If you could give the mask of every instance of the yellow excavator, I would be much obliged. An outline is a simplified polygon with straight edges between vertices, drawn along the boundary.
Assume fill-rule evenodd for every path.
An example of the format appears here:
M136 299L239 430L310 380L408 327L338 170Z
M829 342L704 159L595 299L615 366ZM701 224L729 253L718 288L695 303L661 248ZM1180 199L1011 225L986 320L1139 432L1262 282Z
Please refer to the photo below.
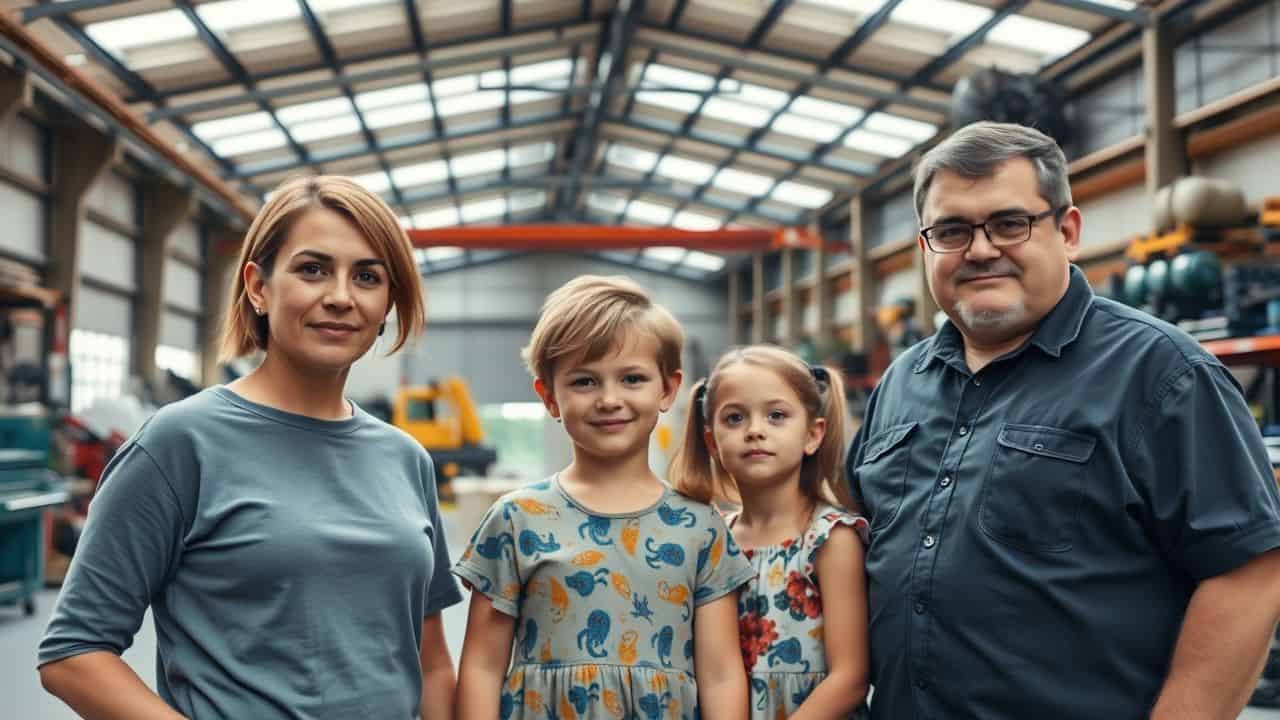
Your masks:
M486 476L498 456L494 448L483 445L484 433L477 410L465 381L459 377L450 377L424 385L399 388L392 412L392 423L409 434L429 451L434 460L441 502L452 503L454 498L451 480L462 473Z

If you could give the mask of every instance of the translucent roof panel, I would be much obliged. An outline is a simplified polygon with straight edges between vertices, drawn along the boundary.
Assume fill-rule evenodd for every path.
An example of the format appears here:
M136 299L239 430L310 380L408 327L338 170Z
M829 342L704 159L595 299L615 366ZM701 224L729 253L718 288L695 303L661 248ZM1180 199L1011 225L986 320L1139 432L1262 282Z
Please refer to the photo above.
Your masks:
M586 203L589 208L599 211L605 214L615 215L621 212L624 208L626 204L626 200L617 194L611 193L592 192L587 195Z
M85 32L96 42L109 51L119 55L133 48L196 37L196 30L181 10L173 9L90 24L85 27Z
M864 123L863 127L874 132L901 137L913 140L917 143L923 142L933 137L939 131L937 126L927 123L882 112L877 112L869 116Z
M211 144L214 152L223 157L230 157L285 146L288 142L282 130L273 128L268 130L236 135L215 141Z
M713 185L749 196L757 196L765 194L773 187L774 179L768 177L730 168L723 168L713 179Z
M394 168L391 172L392 178L397 186L406 187L425 184L446 179L448 175L448 166L444 161L437 160Z
M881 7L882 3L881 0L800 0L804 4L824 6L845 12L855 14L864 15L872 13Z
M720 97L709 97L701 112L707 116L752 127L759 127L768 123L773 113L767 108L744 103Z
M821 120L788 112L781 115L776 119L771 127L773 131L824 143L832 141L841 134L844 128L842 126Z
M443 207L420 212L413 215L413 223L414 227L423 229L455 226L459 224L459 217L456 206L451 205Z
M199 137L206 142L272 128L274 124L269 114L265 112L255 112L247 114L226 117L197 123L192 126L193 132Z
M545 206L547 201L547 193L544 191L524 191L511 194L509 198L509 209L513 213L536 209Z
M500 170L507 164L505 153L502 148L465 155L457 156L451 159L451 168L454 175L462 177Z
M672 225L679 228L689 230L712 230L719 229L722 224L722 220L707 215L687 210L683 210L676 213L671 222Z
M886 157L896 157L906 154L915 144L911 140L863 129L859 129L849 134L844 141L845 146L857 150Z
M431 106L423 102L409 105L381 108L362 112L366 124L372 129L377 129L426 121L432 117Z
M788 111L799 115L844 125L851 125L861 119L864 114L862 110L854 106L823 99L803 95L795 98L789 107Z
M957 38L969 35L984 23L994 14L992 10L984 7L954 0L905 0L890 14L893 21L932 30Z
M667 206L640 200L634 200L627 208L626 215L628 219L656 225L665 225L670 222L673 214L673 208Z
M330 13L360 7L391 4L397 0L307 0L310 7L315 13Z
M680 262L688 252L687 248L667 246L646 247L643 251L643 255L650 258L661 262L672 263Z
M355 95L356 105L363 111L379 108L402 106L409 104L426 103L428 99L428 89L425 83L418 82L359 93Z
M652 170L658 161L658 155L652 152L624 144L613 143L605 153L605 158L608 163L639 172L646 173Z
M770 197L774 200L811 209L821 207L832 199L833 193L829 190L792 181L782 181L773 191Z
M554 155L555 145L550 141L516 146L512 146L509 150L509 156L508 163L513 167L521 167L550 161Z
M701 270L712 272L718 272L726 265L725 258L715 255L695 250L690 252L684 259L684 263L689 266Z
M1090 34L1086 31L1058 24L1017 15L1010 15L994 26L985 38L987 42L1011 47L1030 52L1040 56L1043 62L1052 61L1078 48L1090 39Z
M738 93L724 95L728 99L732 99L775 110L779 109L788 103L790 97L788 93L772 88L751 83L741 83Z
M290 134L297 142L304 143L360 132L361 128L359 120L354 114L347 114L346 116L336 117L288 126Z
M491 219L504 214L507 210L507 200L503 196L489 199L466 202L462 205L460 211L463 222L468 223Z
M391 179L386 172L380 171L351 177L350 179L357 184L374 193L382 193L387 191L392 187Z
M569 58L564 58L511 67L510 80L512 84L523 85L530 84L552 88L562 88L567 86L573 63Z
M656 173L675 180L697 184L706 183L715 173L716 167L710 164L669 154L663 157L657 165Z
M203 3L195 6L197 13L208 27L216 32L224 33L247 27L261 26L273 22L300 17L300 10L297 2L283 2L279 0L222 0L218 2Z
M312 102L293 105L283 106L276 109L276 117L286 125L350 115L355 111L351 103L346 97L337 97Z

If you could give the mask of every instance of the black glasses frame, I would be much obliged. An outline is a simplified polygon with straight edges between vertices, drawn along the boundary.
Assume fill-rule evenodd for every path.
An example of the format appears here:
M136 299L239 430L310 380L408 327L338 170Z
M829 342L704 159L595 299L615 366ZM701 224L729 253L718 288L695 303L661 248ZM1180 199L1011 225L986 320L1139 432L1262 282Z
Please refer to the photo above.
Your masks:
M1051 216L1064 212L1068 206L1049 209L1039 214L1013 215L1003 215L976 223L952 222L940 223L920 230L920 234L933 252L940 254L953 254L967 251L971 245L978 229L982 229L991 244L997 247L1009 247L1024 243L1029 240L1036 223ZM939 227L969 226L969 240L962 246L950 249L940 249L934 246L931 236ZM990 223L1010 219L1024 219L1028 221L1026 232L1022 239L1012 240L1000 237L992 232Z

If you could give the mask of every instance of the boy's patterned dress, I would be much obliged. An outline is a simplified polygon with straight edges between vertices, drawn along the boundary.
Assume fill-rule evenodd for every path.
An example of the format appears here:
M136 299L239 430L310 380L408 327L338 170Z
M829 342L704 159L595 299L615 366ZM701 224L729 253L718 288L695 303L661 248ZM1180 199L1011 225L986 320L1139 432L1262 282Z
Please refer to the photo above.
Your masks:
M716 510L667 490L655 504L639 512L611 515L593 512L575 502L553 478L507 494L489 510L453 572L473 589L487 596L497 610L517 618L511 666L501 695L500 720L691 720L699 717L693 658L693 608L733 592L752 576L752 571Z
M853 527L865 544L869 527L867 520L829 505L822 505L815 509L810 526L801 538L744 552L754 569L754 575L739 595L740 643L751 689L751 717L755 720L781 720L793 714L827 673L823 628L821 595L818 587L815 563L818 550L826 541L833 527L841 523Z

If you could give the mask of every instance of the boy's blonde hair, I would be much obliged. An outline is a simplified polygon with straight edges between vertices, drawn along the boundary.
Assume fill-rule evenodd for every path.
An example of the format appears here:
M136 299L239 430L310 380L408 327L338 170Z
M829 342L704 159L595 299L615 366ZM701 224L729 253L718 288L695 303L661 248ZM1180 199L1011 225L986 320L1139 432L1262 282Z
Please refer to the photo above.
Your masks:
M397 314L397 336L388 354L395 352L422 329L426 317L421 279L410 241L394 213L381 198L350 179L342 176L322 175L296 177L284 181L258 213L247 231L230 293L230 300L223 323L221 359L229 359L268 349L269 333L268 319L255 313L248 295L244 277L245 266L253 261L270 277L278 253L293 226L301 216L312 209L325 208L338 213L354 224L386 264L390 282L389 300Z
M584 275L567 282L547 297L529 343L521 353L531 375L551 387L556 361L581 354L586 363L607 356L630 332L654 338L658 344L657 365L665 378L680 370L684 335L679 323L666 308L654 302L643 288L625 276Z

